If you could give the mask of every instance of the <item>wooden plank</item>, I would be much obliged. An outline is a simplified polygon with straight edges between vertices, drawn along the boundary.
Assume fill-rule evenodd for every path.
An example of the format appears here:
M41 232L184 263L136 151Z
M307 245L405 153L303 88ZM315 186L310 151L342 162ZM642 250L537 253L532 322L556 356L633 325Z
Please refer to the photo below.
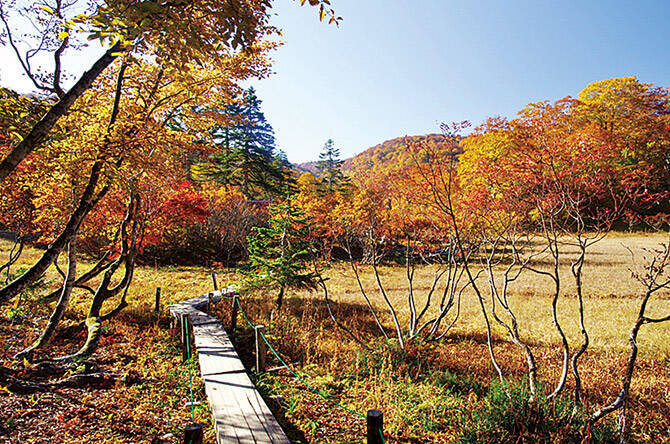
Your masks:
M233 427L238 442L243 443L254 443L258 442L254 438L248 420L249 411L239 404L236 394L242 387L231 381L231 375L213 375L204 378L206 385L210 384L213 395L210 401L217 423L222 421L226 426L226 428Z
M243 416L248 429L255 442L271 443L272 442L264 427L262 418L259 418L255 410L249 400L247 393L257 390L249 378L246 373L236 373L223 376L228 384L229 384L235 389L229 390Z
M243 417L227 388L218 384L215 379L220 375L213 376L204 378L205 382L206 391L215 421L216 433L218 443L246 442L254 442L253 439L249 440L249 433L242 430L247 428Z
M247 394L249 395L251 404L256 406L258 416L262 415L266 429L271 439L271 443L284 444L290 444L290 442L267 405L260 395L257 389Z
M207 395L213 414L217 443L268 444L289 444L288 439L250 379L229 337L218 320L199 310L207 306L209 299L208 293L168 307L173 316L187 315L193 328L194 346L198 353L199 364ZM213 296L218 298L229 293L220 290Z

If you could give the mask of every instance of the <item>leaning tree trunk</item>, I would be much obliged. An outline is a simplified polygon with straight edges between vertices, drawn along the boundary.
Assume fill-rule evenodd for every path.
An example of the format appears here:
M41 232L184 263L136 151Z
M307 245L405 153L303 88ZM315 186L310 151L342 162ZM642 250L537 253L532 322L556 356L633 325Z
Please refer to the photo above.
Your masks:
M102 320L101 312L104 301L112 296L106 288L110 281L105 279L94 296L89 312L86 319L87 335L86 341L82 347L75 353L60 360L75 361L90 357L97 348L99 344L101 332Z
M623 441L625 434L625 410L629 397L630 388L636 360L638 354L637 337L640 328L645 322L644 316L639 317L631 331L629 340L630 346L630 352L626 367L622 380L622 387L617 397L612 403L597 410L587 421L587 434L589 434L593 425L599 421L604 417L617 409L622 409L617 422L620 435Z
M630 388L633 374L638 353L637 336L642 325L649 323L659 323L670 322L670 315L660 318L650 318L645 315L647 304L653 293L662 289L670 287L670 279L659 285L656 283L658 278L668 264L667 262L670 255L670 251L666 246L665 255L660 264L654 262L649 266L651 279L647 284L647 290L641 304L637 319L630 332L629 338L630 350L629 356L622 380L622 387L616 399L610 404L599 409L588 419L586 427L588 436L593 425L607 415L616 410L620 409L617 425L620 436L620 442L625 442L626 436L626 409L630 394Z
M100 178L103 165L102 160L98 160L93 164L88 183L80 199L77 207L70 217L63 231L49 246L37 262L27 271L16 279L0 290L0 303L10 299L18 294L24 289L42 276L58 256L67 243L74 238L82 222L88 213L107 192L108 188L106 185L99 193L95 194L95 189Z
M47 345L51 340L61 320L68 305L71 293L75 283L76 271L76 239L72 239L68 245L68 267L66 276L63 285L60 297L52 314L47 323L43 332L34 344L15 355L14 359L21 359L25 358L29 359L34 351Z
M85 285L87 283L99 275L112 265L113 261L109 260L108 261L109 253L105 253L101 259L90 269L77 277L73 284L74 288L81 288L86 290L93 294L95 293L91 288ZM57 299L61 295L61 290L57 290L43 297L41 301L50 302Z
M384 328L378 316L377 312L372 305L370 300L362 284L359 273L358 274L358 269L354 262L351 252L350 246L348 246L348 250L349 258L350 265L353 271L359 287L361 293L364 298L369 309L375 321L378 328L387 341L390 339Z
M15 146L12 150L0 163L0 182L10 175L20 162L39 146L62 116L67 113L77 99L91 87L93 83L98 77L116 58L119 52L125 51L118 41L94 63L90 70L86 71L68 92L63 95L57 103L53 105L45 115L33 127L20 143Z
M6 263L0 266L0 273L6 270L6 276L4 285L8 284L10 279L10 273L12 265L17 262L21 255L23 251L24 245L24 238L18 234L9 253L9 257Z
M276 301L276 311L280 311L282 307L284 295L285 293L285 286L281 284L280 288Z
M132 194L129 202L127 211L120 228L122 248L119 256L106 271L95 293L86 319L87 335L86 343L75 353L55 360L59 362L72 362L90 357L98 347L100 339L102 322L110 317L101 315L103 303L124 290L124 298L121 302L120 307L126 306L125 299L125 293L132 280L135 263L135 257L137 253L138 241L141 223L138 219L140 200L138 195ZM115 273L123 263L124 267L124 274L118 284L112 286L112 280ZM132 219L133 225L129 235L128 226Z

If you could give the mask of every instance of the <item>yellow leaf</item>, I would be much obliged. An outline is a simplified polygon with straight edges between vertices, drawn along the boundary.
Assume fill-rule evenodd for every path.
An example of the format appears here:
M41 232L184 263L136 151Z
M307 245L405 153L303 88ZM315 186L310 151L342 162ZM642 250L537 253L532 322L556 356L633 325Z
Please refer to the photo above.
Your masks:
M69 35L69 33L65 31L63 31L58 34L58 38L62 40L63 39L67 38Z
M54 13L54 11L50 8L46 6L40 6L40 8L48 13L53 15Z

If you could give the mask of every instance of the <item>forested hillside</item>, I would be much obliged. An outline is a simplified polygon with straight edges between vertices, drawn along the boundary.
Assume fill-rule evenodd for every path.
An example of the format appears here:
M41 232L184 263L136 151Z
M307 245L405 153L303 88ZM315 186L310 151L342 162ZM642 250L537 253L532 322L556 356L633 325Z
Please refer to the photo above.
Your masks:
M351 158L345 160L342 166L343 171L350 173L364 173L370 171L381 171L387 169L395 169L412 164L414 160L408 146L417 143L433 146L458 147L458 142L442 134L429 134L427 135L403 136L388 140L367 149Z
M343 160L341 170L346 174L364 173L373 170L382 170L390 168L395 168L410 164L413 161L407 148L409 144L418 142L436 145L446 144L457 147L458 143L450 139L443 134L435 133L434 134L397 137L380 143L361 152L349 158ZM320 173L317 160L293 165L294 169L299 172L309 172L318 177Z

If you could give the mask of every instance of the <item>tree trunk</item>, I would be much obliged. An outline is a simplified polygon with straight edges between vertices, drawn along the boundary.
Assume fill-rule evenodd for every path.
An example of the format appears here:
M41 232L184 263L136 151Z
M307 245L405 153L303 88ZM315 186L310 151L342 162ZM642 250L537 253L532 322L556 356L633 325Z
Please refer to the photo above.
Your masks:
M4 285L6 285L9 283L11 267L20 257L22 253L24 246L24 241L23 237L17 234L17 236L11 249L9 253L9 257L7 262L0 267L0 273L6 269L6 275Z
M280 290L276 300L276 310L279 311L281 310L283 302L283 299L285 291L285 286L281 285Z
M61 234L54 240L36 263L27 271L16 279L0 290L0 303L1 303L17 295L25 288L41 277L57 257L65 246L76 234L83 220L88 213L95 205L106 193L107 187L103 188L96 196L94 192L100 176L103 164L99 159L93 165L88 184L81 197L78 206L72 214Z
M575 412L582 401L582 383L578 367L578 360L586 351L589 345L589 336L584 323L584 307L582 283L581 279L582 271L585 255L585 249L582 245L580 256L577 261L571 268L574 277L575 277L579 308L579 324L582 337L582 344L578 351L573 356L571 360L571 367L575 381L574 397L575 405Z
M61 320L68 305L69 299L75 282L76 272L76 239L72 239L68 245L68 268L66 277L65 277L60 297L52 314L48 321L42 334L33 345L17 354L14 359L21 359L25 357L29 359L33 351L47 345L50 341L56 331L57 327Z
M353 271L357 281L360 291L363 296L370 311L375 321L377 326L387 341L389 337L384 328L378 316L376 311L372 305L370 300L361 282L357 267L354 262L351 252L350 246L347 246L348 250L349 258L350 265Z
M637 336L640 328L644 323L644 317L639 317L634 326L631 330L629 339L630 347L629 357L623 377L621 390L614 402L596 411L589 419L587 423L588 430L597 422L605 416L618 409L623 409L618 418L617 423L618 428L622 441L625 436L625 408L629 397L629 393L636 360L638 352L637 341Z
M123 51L121 44L117 42L94 63L90 70L86 71L70 90L61 97L59 101L51 107L47 113L32 128L19 144L17 144L7 156L0 163L0 182L10 175L22 160L41 144L57 122L63 115L67 113L74 103L83 93L89 89L97 78L115 59L117 53Z
M85 285L87 283L111 266L113 262L108 260L109 253L106 253L90 270L84 273L77 278L74 283L74 288L83 288L93 293L95 292ZM57 290L42 298L42 300L49 303L59 297L61 290Z
M121 224L121 239L122 249L120 255L106 271L95 293L86 319L87 333L87 338L85 343L76 353L57 359L56 362L70 362L90 357L97 348L100 338L102 321L117 313L125 306L125 293L119 307L105 316L100 316L104 302L122 291L126 291L132 280L137 250L137 240L139 236L140 224L137 218L140 204L138 195L131 195L126 214ZM111 286L113 276L122 264L125 266L124 275L118 284ZM129 243L128 226L132 219L133 224Z

